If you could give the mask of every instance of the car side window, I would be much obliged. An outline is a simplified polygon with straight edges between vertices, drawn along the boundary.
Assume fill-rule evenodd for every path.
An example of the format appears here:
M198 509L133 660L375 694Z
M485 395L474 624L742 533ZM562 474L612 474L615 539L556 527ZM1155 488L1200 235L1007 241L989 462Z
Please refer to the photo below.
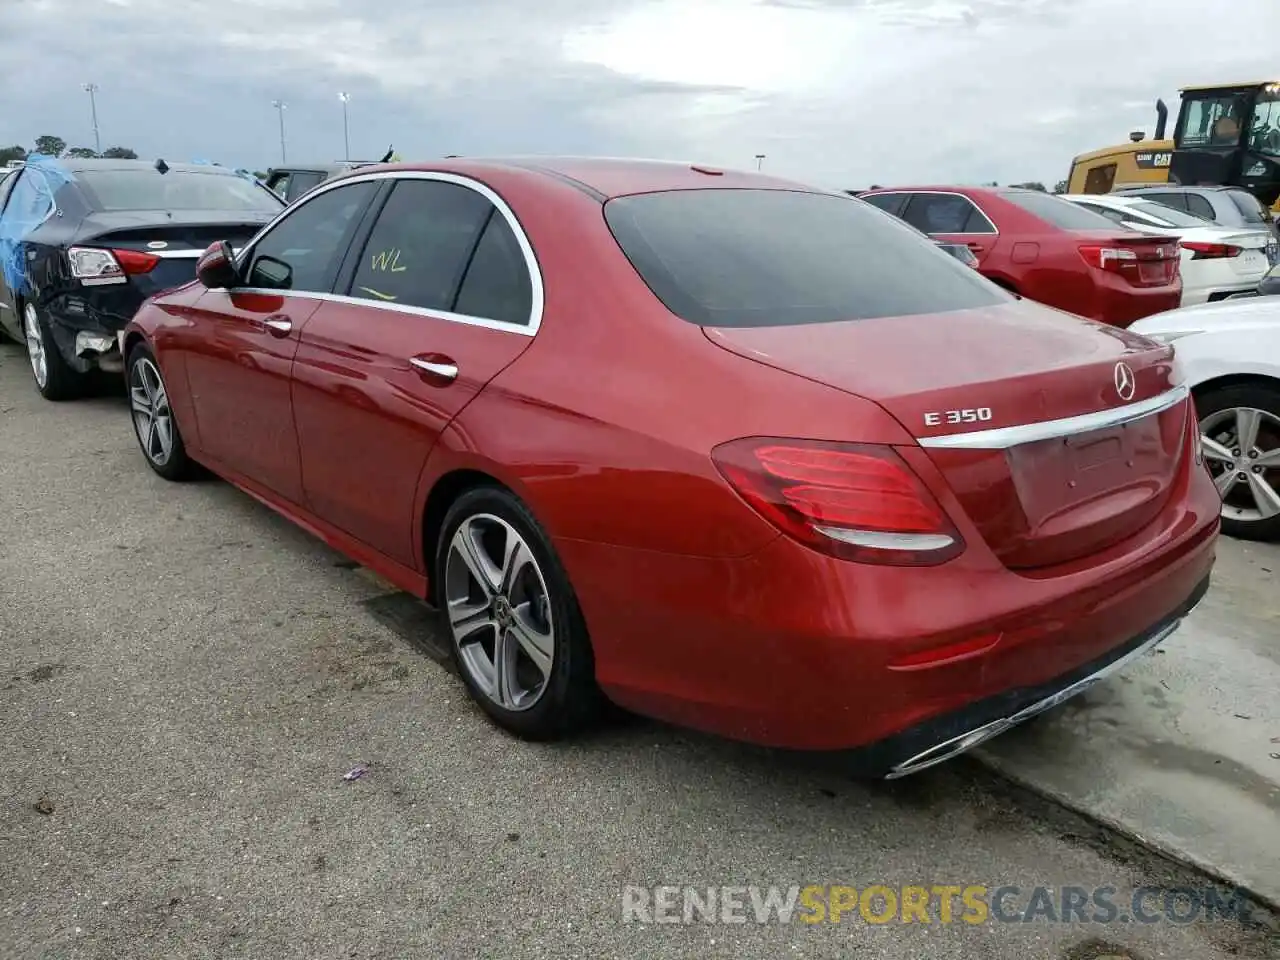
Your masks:
M252 261L246 276L246 285L252 287L327 293L331 291L342 256L345 252L344 242L350 229L377 189L376 182L366 181L339 187L317 195L288 214L250 250Z
M908 195L903 193L884 193L865 196L860 198L873 205L895 216L900 216Z
M1192 214L1203 218L1212 221L1216 220L1216 214L1212 205L1205 197L1195 194L1187 194L1186 197L1188 212Z
M969 198L956 194L921 194L913 195L903 217L909 224L927 234L949 234L992 233L993 229Z
M453 313L525 326L530 323L532 306L532 283L528 265L516 236L506 218L495 208L491 212L467 269L452 309Z
M1164 192L1145 193L1144 195L1147 199L1173 207L1173 208L1189 212L1188 202L1185 194Z
M486 197L465 186L441 180L404 179L397 182L369 236L353 278L350 295L359 298L443 312L452 312L462 278L493 207Z

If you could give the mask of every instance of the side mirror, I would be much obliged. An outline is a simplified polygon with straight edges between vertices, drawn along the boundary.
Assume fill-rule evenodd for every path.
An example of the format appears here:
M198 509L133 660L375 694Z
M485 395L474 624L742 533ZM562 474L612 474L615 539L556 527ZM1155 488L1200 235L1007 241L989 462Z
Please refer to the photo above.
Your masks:
M234 260L234 254L230 243L226 241L217 241L209 247L197 262L196 271L197 279L208 289L233 288L239 281Z

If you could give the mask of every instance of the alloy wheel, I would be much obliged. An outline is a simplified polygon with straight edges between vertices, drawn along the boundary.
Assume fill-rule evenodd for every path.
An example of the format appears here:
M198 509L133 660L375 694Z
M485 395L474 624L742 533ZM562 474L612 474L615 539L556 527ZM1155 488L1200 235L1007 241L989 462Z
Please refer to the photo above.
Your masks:
M135 429L145 454L156 466L164 466L172 455L174 444L172 415L166 390L157 367L148 357L141 357L133 364L130 375L130 400Z
M445 561L444 590L447 616L461 664L476 687L494 703L507 711L524 711L537 704L548 687L555 656L556 632L545 578L527 542L508 522L490 514L477 514L466 518L451 539Z
M1235 407L1214 412L1199 422L1204 454L1215 483L1223 499L1223 517L1246 523L1263 521L1280 515L1280 418L1267 411L1251 407Z
M33 304L25 304L23 318L24 334L30 362L38 386L43 389L48 383L48 362L43 334L36 309Z

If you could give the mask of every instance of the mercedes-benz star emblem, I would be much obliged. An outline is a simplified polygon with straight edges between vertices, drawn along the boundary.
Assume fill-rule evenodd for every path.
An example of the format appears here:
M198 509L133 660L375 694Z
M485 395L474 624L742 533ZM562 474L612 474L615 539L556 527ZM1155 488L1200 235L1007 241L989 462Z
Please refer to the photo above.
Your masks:
M1121 400L1126 401L1133 399L1136 387L1136 381L1134 373L1127 363L1121 361L1116 364L1114 370L1114 385Z

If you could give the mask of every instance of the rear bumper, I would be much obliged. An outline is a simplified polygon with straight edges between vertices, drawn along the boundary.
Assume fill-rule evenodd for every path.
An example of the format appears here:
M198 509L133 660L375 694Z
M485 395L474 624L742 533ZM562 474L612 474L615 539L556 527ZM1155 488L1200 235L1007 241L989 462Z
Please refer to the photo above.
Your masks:
M82 373L95 369L117 372L124 368L118 345L118 334L132 318L145 298L135 289L123 285L119 287L87 288L63 294L46 301L42 305L55 344L64 360L74 369Z
M1130 285L1121 277L1099 276L1095 281L1094 309L1090 316L1092 320L1123 328L1148 316L1176 308L1184 302L1182 285L1146 289Z
M857 764L881 772L889 780L921 771L970 750L1004 732L1084 692L1098 682L1118 672L1171 636L1207 593L1211 579L1206 576L1178 609L1117 648L1047 683L1009 690L926 722L862 750L855 757Z
M599 684L614 701L639 713L738 740L787 749L849 752L863 771L883 776L950 741L999 721L1003 727L1110 664L1177 623L1202 595L1213 567L1221 501L1207 474L1200 471L1159 520L1130 540L1094 557L1027 575L1008 570L972 540L966 555L938 567L908 569L846 563L823 557L782 536L751 557L718 560L667 555L581 541L556 541L592 634Z

